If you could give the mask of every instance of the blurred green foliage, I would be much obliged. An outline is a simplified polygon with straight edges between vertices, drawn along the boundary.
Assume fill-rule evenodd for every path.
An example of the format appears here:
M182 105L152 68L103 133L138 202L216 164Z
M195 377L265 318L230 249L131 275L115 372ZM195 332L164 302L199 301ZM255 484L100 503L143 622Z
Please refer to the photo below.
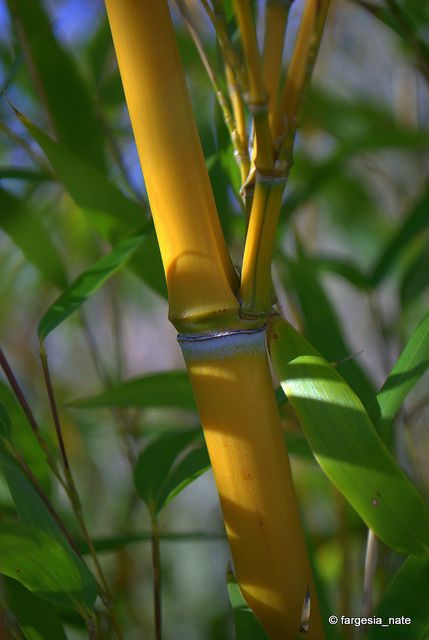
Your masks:
M220 515L192 395L167 317L164 276L103 6L96 1L88 14L81 1L0 0L0 142L0 336L4 376L0 381L0 528L1 618L14 638L58 640L90 637L96 624L101 638L114 638L116 623L127 640L153 636L151 551L156 523L162 566L165 639L255 640L264 636L232 578L226 579L228 556ZM305 337L312 356L324 363L316 377L305 371L316 402L312 410L302 404L309 387L278 397L298 493L326 614L360 615L367 522L391 547L381 543L372 603L378 616L411 616L412 626L369 629L368 638L429 638L426 504L429 493L427 368L429 359L428 303L429 299L429 131L425 117L429 107L429 8L420 0L355 0L333 5L312 88L305 103L292 173L283 205L273 274L280 308ZM177 35L221 221L236 265L240 263L245 226L237 168L219 111L188 32L176 15ZM324 469L341 493L325 477L309 451L320 451L321 379L330 380L341 405L343 378L354 391L353 438L328 402L322 417L332 437L323 442ZM362 461L367 449L375 475L395 475L398 485L389 484L389 511L382 522L357 504L372 480ZM62 462L50 409L58 411L64 445L77 488L68 499L55 473ZM204 44L215 68L220 68L213 36L196 1L193 6ZM48 397L37 351L41 339L50 358L53 387ZM347 450L350 468L343 464L340 481L332 470ZM224 2L230 29L234 31L231 2ZM399 535L401 551L426 555L405 557L394 550ZM354 637L354 628L343 629L344 638ZM263 23L263 2L254 8ZM82 528L83 513L91 538ZM327 637L339 637L332 627Z

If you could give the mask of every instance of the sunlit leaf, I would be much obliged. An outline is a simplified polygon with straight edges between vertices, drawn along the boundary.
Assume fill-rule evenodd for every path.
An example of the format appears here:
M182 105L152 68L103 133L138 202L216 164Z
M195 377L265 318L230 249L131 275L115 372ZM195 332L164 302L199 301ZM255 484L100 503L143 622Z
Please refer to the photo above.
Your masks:
M343 494L369 527L387 544L400 552L427 556L429 529L429 508L415 487L396 463L377 433L359 399L336 370L287 322L279 320L272 324L269 331L269 348L274 367L289 401L293 407L315 456L324 472Z
M92 606L96 598L97 590L95 580L85 564L72 548L65 536L65 531L41 497L40 491L24 473L9 451L9 444L7 440L1 439L0 444L0 468L7 482L20 522L27 527L39 529L55 540L63 548L64 552L80 577L85 602L88 607Z
M137 235L122 241L109 253L98 260L90 267L77 277L62 293L54 302L43 316L38 325L38 334L40 339L44 340L48 334L73 313L113 275L124 267L143 240L143 235Z
M377 403L379 410L379 417L376 423L382 437L386 442L389 438L391 427L395 416L402 406L405 399L410 391L429 367L429 313L427 313L411 336L377 396Z
M350 358L354 351L347 343L344 334L341 323L333 306L321 283L314 263L301 252L298 261L282 261L286 268L293 291L297 297L301 310L304 323L306 336L329 362L340 362L339 371L357 394L366 407L370 406L373 401L375 390L369 377L359 364L356 358Z
M0 572L18 581L29 590L38 596L54 604L82 609L92 606L94 601L92 593L88 593L79 571L70 555L58 541L43 531L34 527L26 526L19 523L0 523Z

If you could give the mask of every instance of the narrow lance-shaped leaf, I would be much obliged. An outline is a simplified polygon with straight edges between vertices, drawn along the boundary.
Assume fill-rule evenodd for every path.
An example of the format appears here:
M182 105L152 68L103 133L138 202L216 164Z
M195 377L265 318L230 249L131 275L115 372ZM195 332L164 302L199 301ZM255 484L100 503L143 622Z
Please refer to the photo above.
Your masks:
M396 463L374 428L361 402L337 371L286 321L278 320L271 325L269 331L269 349L274 366L283 388L297 415L308 441L319 464L328 477L343 494L369 527L388 545L400 552L427 556L429 549L429 508L415 487Z
M67 280L65 269L59 254L48 232L43 225L39 216L35 214L25 202L16 196L0 187L0 227L10 238L14 244L20 248L28 260L34 265L47 281L62 289L66 286Z
M82 592L82 601L86 607L92 607L95 601L97 593L96 583L92 575L83 561L76 553L65 536L65 532L58 521L43 500L38 490L24 473L10 453L11 444L7 437L0 438L0 468L6 480L20 521L23 525L41 530L56 541L64 550L70 561L75 567L80 577Z
M35 84L42 91L48 113L56 134L61 141L77 155L98 168L105 169L105 160L103 148L104 137L91 96L73 58L55 36L49 19L40 0L34 0L30 3L25 0L8 0L7 4L16 24L22 47L26 54L29 68L36 77Z
M73 560L62 545L54 538L37 528L23 525L19 523L0 523L0 573L19 581L26 588L40 597L54 604L76 608L83 613L88 605L92 606L93 602L87 602L85 590L81 575Z
M386 380L383 386L377 395L377 405L379 409L379 418L376 423L383 440L388 440L395 415L402 406L405 399L410 391L429 367L429 312L428 312L413 333Z
M67 640L62 625L60 617L53 607L45 601L39 598L24 587L17 580L4 577L5 601L15 617L26 640Z
M69 406L87 409L105 407L170 407L188 410L196 410L194 397L187 373L183 371L166 371L136 378L126 381L101 393L72 401Z
M381 638L389 640L426 640L429 633L429 613L427 605L429 598L429 560L410 556L403 564L393 579L376 610L374 615L382 618L383 622L388 623L389 618L398 618L405 617L410 619L410 624L392 624L387 627L381 627L377 625L368 628L368 636L370 640L377 640Z
M134 482L140 496L145 502L151 512L157 513L176 495L209 467L208 455L204 445L197 438L202 435L200 430L192 430L183 432L171 432L160 436L148 444L139 457L134 472Z
M136 202L128 198L108 179L106 175L71 151L63 144L54 140L21 113L15 110L17 116L37 143L42 149L58 177L70 195L91 219L100 233L112 236L128 235L142 227L145 221L143 209Z
M16 112L18 116L44 152L63 186L100 234L110 241L122 239L142 229L145 223L144 211L140 205L126 196L101 172L71 152L63 145L53 140L31 122L23 114ZM151 231L146 234L134 257L130 262L130 266L143 281L155 291L164 296L166 295L165 279L155 232Z
M269 640L257 619L245 600L238 584L235 579L234 575L228 571L227 578L228 594L233 611L234 625L235 626L236 640Z
M422 247L418 248L414 258L404 272L400 288L400 296L401 306L404 308L413 303L414 301L419 299L423 292L427 291L429 287L429 280L427 276L429 272L429 242L425 241Z
M142 234L126 239L119 243L112 251L95 262L92 266L77 277L54 302L43 316L38 327L38 333L40 340L44 340L48 334L73 313L113 275L118 271L123 268L141 243L143 239Z
M364 370L354 358L350 359L349 356L353 354L353 350L347 343L340 323L334 308L320 281L315 264L303 253L303 247L300 247L300 256L297 262L284 262L289 277L299 302L304 322L306 336L329 362L341 362L340 371L343 376L357 394L365 406L369 407L374 398L375 392L372 382Z
M373 286L377 286L397 263L398 259L404 250L412 240L426 229L429 223L429 190L426 190L420 199L412 208L398 228L394 233L381 254L375 266L371 275L371 282Z

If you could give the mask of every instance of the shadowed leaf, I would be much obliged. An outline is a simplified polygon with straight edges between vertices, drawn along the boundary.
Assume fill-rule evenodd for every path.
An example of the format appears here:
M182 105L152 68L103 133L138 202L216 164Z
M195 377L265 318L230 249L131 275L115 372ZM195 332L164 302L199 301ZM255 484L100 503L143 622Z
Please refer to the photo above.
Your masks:
M95 262L92 266L77 277L54 302L43 316L38 325L38 333L40 340L44 341L48 334L73 313L113 275L124 267L143 240L143 235L128 238L117 245L112 251Z

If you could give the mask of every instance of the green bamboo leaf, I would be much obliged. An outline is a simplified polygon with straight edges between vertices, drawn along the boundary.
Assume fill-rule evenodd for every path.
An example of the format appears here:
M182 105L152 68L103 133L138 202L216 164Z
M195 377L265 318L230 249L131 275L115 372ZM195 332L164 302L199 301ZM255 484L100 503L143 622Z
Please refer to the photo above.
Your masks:
M54 245L48 232L43 225L38 215L31 210L27 204L16 196L0 187L0 227L10 238L15 245L19 247L26 257L48 281L60 288L65 288L67 281L65 268L58 252Z
M139 231L148 223L141 206L133 200L124 195L102 172L91 166L72 153L63 145L53 140L26 118L23 114L15 112L44 152L54 169L59 179L76 204L81 208L98 232L109 240L115 240L115 242ZM130 263L130 267L149 287L166 298L166 289L164 273L156 235L152 226L150 234L147 226L148 231Z
M26 168L17 166L5 166L0 168L0 179L15 179L26 181L40 182L49 181L53 178L47 173Z
M395 416L402 406L405 399L410 391L429 367L429 311L414 331L377 396L377 403L379 410L379 418L376 423L381 437L385 442L389 439L392 426Z
M203 444L197 448L190 450L179 462L168 476L161 489L158 499L158 503L164 507L178 494L196 479L210 468L210 460L206 446Z
M122 241L109 253L98 260L90 267L77 277L62 293L49 308L40 321L38 327L38 334L41 341L45 340L49 333L73 313L92 295L112 276L125 266L141 243L144 235L137 235Z
M84 160L62 143L54 140L17 110L15 110L16 115L28 130L32 137L42 149L65 188L76 203L89 217L99 232L110 237L119 235L123 237L140 229L145 221L143 209L136 202L128 198L108 179L104 173Z
M82 611L93 605L92 594L88 594L80 573L73 560L62 545L54 538L36 527L25 526L20 523L0 523L0 573L18 581L31 592L43 599L54 604L76 608Z
M8 413L5 408L1 403L0 406L0 436L5 437L7 440L11 434L11 424L10 419Z
M397 264L398 259L402 254L404 250L414 239L428 228L429 222L429 190L426 190L420 199L412 208L398 228L393 234L389 241L382 252L374 267L370 278L372 286L377 286Z
M55 539L69 557L71 563L73 563L80 577L86 605L91 608L94 603L97 593L96 583L92 575L83 561L70 546L64 535L64 531L60 527L58 522L43 500L38 490L24 473L10 453L11 442L4 438L0 440L0 468L5 478L20 521L23 525L41 530L51 538Z
M37 78L38 87L42 91L48 112L58 139L74 153L92 165L101 169L105 169L104 136L96 114L94 102L72 56L66 50L53 33L49 17L45 12L41 0L34 0L30 3L25 0L7 0L9 10L16 23L22 47L26 54L29 67Z
M207 454L202 453L189 457L191 452L203 448L198 441L202 431L193 429L188 431L165 433L155 439L147 445L139 457L134 470L134 481L137 491L152 513L157 513L180 491L208 468L209 463Z
M3 582L5 589L5 598L7 606L11 610L17 621L26 640L67 640L63 628L60 617L52 606L36 596L20 584L17 580L3 577Z
M166 371L136 378L126 381L108 389L102 393L84 398L77 399L69 403L71 407L88 409L104 407L144 407L161 408L168 407L189 410L196 410L194 398L188 376L185 371Z
M227 577L228 594L233 611L234 625L235 626L236 640L269 640L266 634L252 611L245 600L240 588L232 572L228 572Z
M388 545L400 552L427 556L429 549L429 509L419 492L396 463L374 428L361 402L337 371L287 322L279 320L273 323L269 330L269 348L274 366L283 388L299 419L302 427L318 463L331 481L343 494L369 527Z
M130 544L136 544L144 542L151 542L153 535L151 531L146 531L142 532L125 534L121 536L112 536L100 538L93 538L92 542L97 553L110 552L124 547ZM208 542L226 541L226 534L219 532L212 533L203 531L179 532L169 532L161 531L159 536L162 543L171 543ZM90 554L87 542L83 541L79 543L79 548L82 554Z
M429 614L427 606L429 599L429 563L427 559L410 556L403 564L392 580L376 610L374 615L381 618L387 625L389 618L407 617L411 619L411 624L392 624L386 628L375 625L368 628L368 636L370 640L377 640L384 637L388 640L426 640L429 635Z
M286 268L292 286L302 311L306 336L329 362L341 362L339 368L342 375L357 394L365 406L369 408L373 402L375 391L373 384L364 370L355 358L350 358L354 350L347 344L341 325L334 308L320 281L315 265L303 252L301 247L299 259L295 262L283 260L283 264Z
M421 294L429 288L429 281L427 275L429 272L429 243L425 242L411 261L403 275L400 288L400 294L401 306L405 307L412 303L421 296Z
M369 291L370 285L367 277L358 266L352 263L351 261L343 260L333 256L318 256L315 260L315 267L322 272L326 271L340 276L359 289L363 291Z

